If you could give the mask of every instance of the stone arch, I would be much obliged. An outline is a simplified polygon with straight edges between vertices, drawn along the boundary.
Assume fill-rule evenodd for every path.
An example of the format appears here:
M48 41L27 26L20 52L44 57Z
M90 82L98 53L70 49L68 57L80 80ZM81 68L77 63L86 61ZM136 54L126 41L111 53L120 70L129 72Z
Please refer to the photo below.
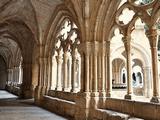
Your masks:
M34 47L37 43L32 32L28 26L22 21L20 21L17 19L13 19L7 20L0 24L1 28L0 29L0 35L5 38L8 38L16 42L18 45L21 51L22 56L24 61L23 62L23 68L25 72L24 73L22 86L23 86L22 93L24 97L26 96L30 96L31 98L32 92L31 90L31 95L30 93L26 95L25 96L25 91L27 91L32 89L31 85L32 81L32 57L33 59L32 52ZM23 89L24 89L26 90L23 91ZM29 48L30 50L30 51L28 50Z
M41 56L48 56L52 55L52 50L55 40L54 40L56 37L56 33L58 32L61 25L64 20L64 19L68 18L74 22L75 22L75 23L78 27L79 29L80 25L81 24L77 23L77 22L72 16L69 10L68 9L64 9L64 5L62 9L62 7L60 4L59 7L58 5L54 14L53 14L49 24L49 28L48 26L47 31L45 35L47 38L47 40L43 42L46 42L42 44L46 45L45 46L45 52L41 54L43 55ZM79 37L82 38L81 34L80 35ZM82 40L84 39L80 39Z

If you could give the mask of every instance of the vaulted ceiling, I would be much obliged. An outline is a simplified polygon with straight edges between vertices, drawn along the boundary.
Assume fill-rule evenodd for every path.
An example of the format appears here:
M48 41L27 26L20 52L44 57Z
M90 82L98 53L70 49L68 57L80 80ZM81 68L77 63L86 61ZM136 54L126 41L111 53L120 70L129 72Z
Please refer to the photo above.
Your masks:
M0 0L0 54L8 64L9 66L9 60L14 59L16 59L12 56L16 56L17 51L21 50L22 55L25 59L27 61L31 61L32 57L28 57L33 53L31 53L34 46L35 45L40 43L40 41L44 34L44 31L46 31L48 23L56 6L62 2L61 0Z

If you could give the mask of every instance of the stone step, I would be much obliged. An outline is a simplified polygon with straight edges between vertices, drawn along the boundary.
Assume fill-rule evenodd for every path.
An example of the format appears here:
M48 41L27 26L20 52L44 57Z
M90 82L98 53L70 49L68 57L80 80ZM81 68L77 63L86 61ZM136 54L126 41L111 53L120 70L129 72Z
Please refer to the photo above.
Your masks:
M133 117L130 116L130 115L123 113L111 110L101 109L97 109L97 111L102 117L103 115L103 118L99 118L97 119L110 120L144 120L144 119Z

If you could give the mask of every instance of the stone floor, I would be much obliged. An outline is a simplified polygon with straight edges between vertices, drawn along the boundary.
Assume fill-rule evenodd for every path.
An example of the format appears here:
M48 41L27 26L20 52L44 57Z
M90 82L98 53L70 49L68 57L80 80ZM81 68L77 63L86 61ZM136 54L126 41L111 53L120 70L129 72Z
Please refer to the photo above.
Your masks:
M11 94L5 91L1 91L0 89L0 120L67 120L67 119L50 112L38 107L33 104L33 100L19 100L17 97L17 96Z

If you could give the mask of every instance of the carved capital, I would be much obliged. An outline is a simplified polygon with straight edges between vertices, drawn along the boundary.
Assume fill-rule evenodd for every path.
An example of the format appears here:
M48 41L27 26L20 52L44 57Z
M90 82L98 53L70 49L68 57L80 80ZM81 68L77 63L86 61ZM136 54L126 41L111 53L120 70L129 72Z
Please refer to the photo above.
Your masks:
M157 30L155 29L150 29L146 31L146 36L148 37L151 48L156 48L158 43L157 35L158 37Z
M107 41L106 44L106 50L108 56L110 52L110 41Z

